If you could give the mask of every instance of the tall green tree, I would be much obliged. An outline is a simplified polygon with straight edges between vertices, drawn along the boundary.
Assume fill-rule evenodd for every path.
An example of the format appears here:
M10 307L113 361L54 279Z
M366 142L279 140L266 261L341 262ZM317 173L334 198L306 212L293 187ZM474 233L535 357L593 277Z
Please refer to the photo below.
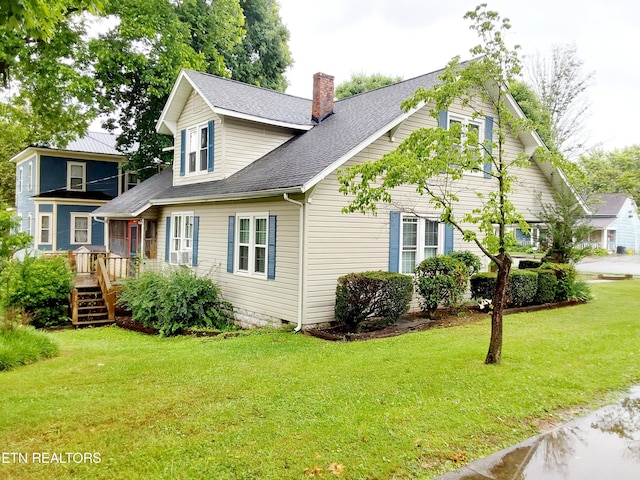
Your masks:
M177 76L182 67L226 76L220 45L228 48L241 37L243 20L238 0L223 0L212 2L201 0L186 0L174 4L166 0L109 0L105 11L119 20L108 32L90 42L90 49L95 59L92 65L98 85L101 112L108 117L104 124L108 129L119 129L118 146L123 152L128 153L129 168L138 170L143 179L155 172L150 167L154 159L171 159L162 149L171 145L171 138L155 133L155 126Z
M402 81L402 77L395 77L389 76L379 73L369 75L362 73L352 74L350 79L338 85L335 94L336 98L341 99L347 98L354 95L395 83Z
M581 172L571 176L572 181L587 195L610 193L624 194L633 198L636 204L640 205L640 145L635 145L608 152L597 150L587 155L582 156L578 162Z
M294 63L288 46L290 35L288 29L283 25L276 0L239 0L245 19L245 28L246 32L240 43L236 44L234 48L224 50L225 65L231 71L231 78L254 85L279 91L285 91L288 85L284 72Z
M0 269L1 271L6 262L10 260L12 255L17 251L28 246L31 242L31 236L24 232L15 232L21 220L12 212L7 209L7 204L0 202Z
M505 142L510 131L531 131L535 126L531 121L514 116L507 103L511 85L521 69L517 48L509 49L505 43L504 36L511 27L509 20L486 8L485 3L464 15L480 38L480 44L470 50L476 60L463 65L456 56L440 75L440 82L431 89L419 89L401 105L405 111L426 105L432 117L437 120L440 110L448 110L454 101L459 100L463 107L473 110L473 118L493 116L493 139L480 139L473 129L463 133L459 124L454 124L449 128L422 128L414 131L392 152L379 159L355 165L344 170L340 175L341 191L354 196L343 212L376 212L379 202L391 202L393 189L402 185L413 185L440 214L440 219L458 230L466 241L474 242L482 252L498 266L497 283L493 303L491 338L485 363L500 363L502 350L502 320L507 282L512 260L505 248L507 241L507 226L517 224L526 228L524 218L510 199L516 179L512 169L531 165L531 155L523 152L514 156L505 153ZM479 194L478 205L471 213L459 214L460 207L455 185L469 170L484 171L493 178L494 190L487 194ZM540 147L537 156L546 156L548 152ZM488 104L492 107L490 112L483 111L482 106ZM484 167L488 161L492 169Z

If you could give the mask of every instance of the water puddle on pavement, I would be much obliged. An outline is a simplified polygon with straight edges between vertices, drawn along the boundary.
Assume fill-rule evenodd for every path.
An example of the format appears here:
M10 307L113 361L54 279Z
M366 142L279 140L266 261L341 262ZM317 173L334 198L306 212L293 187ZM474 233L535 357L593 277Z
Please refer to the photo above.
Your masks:
M597 479L601 480L640 479L640 386L636 386L620 403L605 407L583 418L578 419L520 444L515 447L470 464L466 467L437 478L444 480L583 480Z

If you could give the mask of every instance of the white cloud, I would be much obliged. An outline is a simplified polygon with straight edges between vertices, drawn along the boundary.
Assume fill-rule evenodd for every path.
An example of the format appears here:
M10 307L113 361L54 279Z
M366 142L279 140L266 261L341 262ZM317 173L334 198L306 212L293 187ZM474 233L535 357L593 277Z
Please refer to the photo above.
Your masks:
M307 97L311 94L313 73L320 71L333 75L337 84L349 79L352 73L380 73L408 78L442 68L454 55L470 58L469 49L479 42L463 15L481 2L469 0L447 2L431 0L325 0L318 2L299 0L279 0L283 20L291 32L290 46L295 64L287 74L290 83L289 94ZM570 0L561 2L557 0L496 0L488 6L511 20L510 41L521 45L523 54L539 53L547 56L553 44L574 43L587 71L596 71L595 83L588 93L593 105L588 127L593 134L593 144L601 143L606 150L640 143L632 117L640 108L640 65L635 59L634 48L640 44L640 29L636 24L640 14L640 5L626 0Z

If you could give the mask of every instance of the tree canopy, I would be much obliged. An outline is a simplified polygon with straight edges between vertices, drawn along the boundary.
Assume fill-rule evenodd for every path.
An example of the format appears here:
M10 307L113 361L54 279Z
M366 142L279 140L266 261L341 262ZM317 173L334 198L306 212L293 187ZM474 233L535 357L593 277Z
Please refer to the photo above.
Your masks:
M640 205L640 144L608 152L597 150L587 155L582 156L578 163L581 173L571 175L572 180L585 195L612 193L624 194L633 198L637 205Z
M440 220L454 227L466 241L474 242L482 252L498 266L498 278L493 304L491 341L485 363L500 363L502 347L502 311L504 307L507 280L512 261L505 249L507 238L507 226L517 224L527 228L524 218L510 199L516 178L512 169L530 165L531 155L523 151L516 155L504 153L508 131L530 131L535 128L533 121L513 115L507 102L511 87L521 68L517 47L511 50L505 45L504 36L511 27L508 19L502 19L498 13L486 9L485 3L465 15L482 42L470 50L476 60L461 64L457 57L450 62L439 77L439 83L430 89L419 88L402 106L405 112L426 105L436 124L441 112L448 109L455 101L471 111L473 119L491 117L492 135L478 139L477 129L465 129L458 123L414 130L395 150L377 159L349 167L340 174L341 192L353 196L343 212L376 212L379 202L392 202L393 189L402 185L412 185L429 203L431 208L440 214ZM492 179L494 189L487 194L478 194L478 206L469 213L460 213L461 208L455 184L471 171L480 171ZM541 148L535 153L541 158L546 158L548 152Z
M356 73L351 76L350 80L343 82L337 86L335 93L336 98L341 99L388 85L402 81L402 77L393 77L378 73L369 75L362 73Z

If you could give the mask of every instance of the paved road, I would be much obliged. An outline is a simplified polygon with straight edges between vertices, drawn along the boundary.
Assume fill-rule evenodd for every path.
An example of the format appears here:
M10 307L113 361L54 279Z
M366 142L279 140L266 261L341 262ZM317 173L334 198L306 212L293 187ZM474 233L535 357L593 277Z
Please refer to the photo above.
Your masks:
M610 255L606 257L589 257L581 261L576 265L576 269L580 272L585 273L598 273L621 274L630 274L640 276L640 255Z
M614 480L640 479L640 386L633 388L619 403L599 410L586 417L570 422L551 431L525 441L515 446L474 462L458 470L436 478L435 480Z

